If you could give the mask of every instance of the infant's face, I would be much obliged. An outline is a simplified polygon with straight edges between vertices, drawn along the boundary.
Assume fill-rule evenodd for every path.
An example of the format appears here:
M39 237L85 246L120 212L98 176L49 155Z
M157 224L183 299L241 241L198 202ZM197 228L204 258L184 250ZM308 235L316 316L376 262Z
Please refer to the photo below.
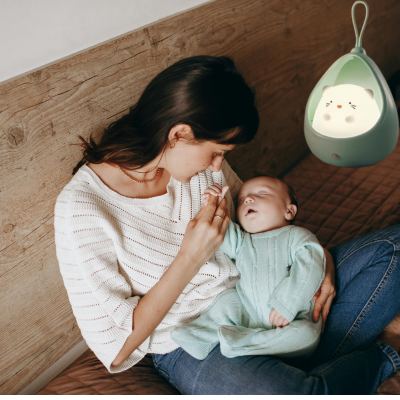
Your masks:
M267 231L288 225L288 219L292 219L287 213L288 208L291 204L286 185L282 182L276 179L268 177L259 177L248 180L244 183L241 188L238 195L237 218L243 229L250 233L258 233Z

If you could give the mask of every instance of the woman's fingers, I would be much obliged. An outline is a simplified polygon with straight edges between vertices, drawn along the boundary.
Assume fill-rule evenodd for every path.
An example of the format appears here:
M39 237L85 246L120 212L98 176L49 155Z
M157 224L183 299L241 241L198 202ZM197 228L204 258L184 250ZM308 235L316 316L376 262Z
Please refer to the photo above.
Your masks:
M320 294L316 300L315 299L315 303L313 317L314 322L317 322L321 313L321 312L327 303L328 298L331 297L331 300L329 306L325 311L326 315L325 319L326 319L328 312L329 314L330 305L336 293L333 285L328 285L324 280L319 290ZM319 293L317 292L316 296Z
M203 194L201 197L202 202L204 205L205 206L206 206L209 200L210 196L210 194Z
M225 216L223 221L222 222L220 229L220 232L224 237L227 230L228 226L228 225L230 221L230 216L228 210L226 210Z
M213 224L216 224L217 226L221 226L224 221L225 217L227 213L226 204L227 204L227 200L224 198L219 204L216 210L215 211L213 218ZM222 217L220 218L217 217Z
M209 200L208 201L207 206L205 206L204 211L202 215L203 218L205 218L211 222L213 220L214 216L217 206L218 197L216 196L210 196ZM224 217L225 213L221 213L217 215L219 215L222 217Z
M320 296L321 292L321 287L320 287L317 292L313 297L312 300L315 300Z
M325 322L329 313L332 301L336 294L335 287L335 267L332 256L328 250L324 248L324 251L326 259L325 277L320 287L317 292L312 299L315 300L315 305L314 309L313 318L314 322L317 322L322 311L322 323L324 328Z
M321 295L320 297L315 300L314 310L313 317L314 322L318 322L319 317L326 299L322 301Z
M323 307L322 312L322 324L321 333L323 333L325 328L326 320L327 319L334 296L333 293L330 295L329 295Z

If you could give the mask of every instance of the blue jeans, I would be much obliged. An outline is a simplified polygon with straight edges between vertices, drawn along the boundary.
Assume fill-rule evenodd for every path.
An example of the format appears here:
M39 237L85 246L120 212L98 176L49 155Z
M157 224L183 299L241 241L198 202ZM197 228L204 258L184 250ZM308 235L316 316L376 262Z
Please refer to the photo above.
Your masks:
M153 354L153 360L159 373L183 394L374 394L380 383L400 368L400 357L392 348L376 339L377 335L400 313L400 250L400 225L394 225L350 240L330 249L336 268L336 288L337 294L333 302L319 346L311 358L301 364L296 360L281 360L277 357L260 355L229 358L222 356L218 345L204 360L197 360L180 348L167 354Z

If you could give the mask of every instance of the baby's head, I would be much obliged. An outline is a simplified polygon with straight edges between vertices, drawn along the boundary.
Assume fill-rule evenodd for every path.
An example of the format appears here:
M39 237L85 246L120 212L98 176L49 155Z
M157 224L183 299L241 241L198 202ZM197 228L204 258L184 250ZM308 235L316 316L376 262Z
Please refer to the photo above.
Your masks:
M260 176L246 181L241 187L238 195L237 216L238 221L244 230L250 233L259 233L279 228L287 225L292 224L297 212L297 199L292 187L277 178L267 176Z

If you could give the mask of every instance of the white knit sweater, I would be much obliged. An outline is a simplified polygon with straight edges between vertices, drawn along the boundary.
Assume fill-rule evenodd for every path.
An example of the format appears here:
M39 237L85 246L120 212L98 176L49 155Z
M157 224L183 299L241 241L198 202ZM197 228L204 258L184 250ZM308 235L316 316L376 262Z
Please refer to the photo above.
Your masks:
M132 315L138 302L158 281L175 258L180 248L188 222L196 215L201 206L201 196L206 188L215 183L231 186L226 195L232 221L236 221L234 203L242 182L224 160L219 173L208 170L193 177L188 184L183 184L171 177L166 194L146 199L125 197L107 187L87 165L82 166L58 196L55 208L55 239L57 256L61 272L72 308L82 335L91 349L110 372L115 373L128 369L149 353L167 353L179 347L170 337L170 331L175 327L197 318L224 289L235 287L239 274L232 260L219 250L201 267L198 273L185 288L156 330L118 367L111 367L112 363L132 331Z

